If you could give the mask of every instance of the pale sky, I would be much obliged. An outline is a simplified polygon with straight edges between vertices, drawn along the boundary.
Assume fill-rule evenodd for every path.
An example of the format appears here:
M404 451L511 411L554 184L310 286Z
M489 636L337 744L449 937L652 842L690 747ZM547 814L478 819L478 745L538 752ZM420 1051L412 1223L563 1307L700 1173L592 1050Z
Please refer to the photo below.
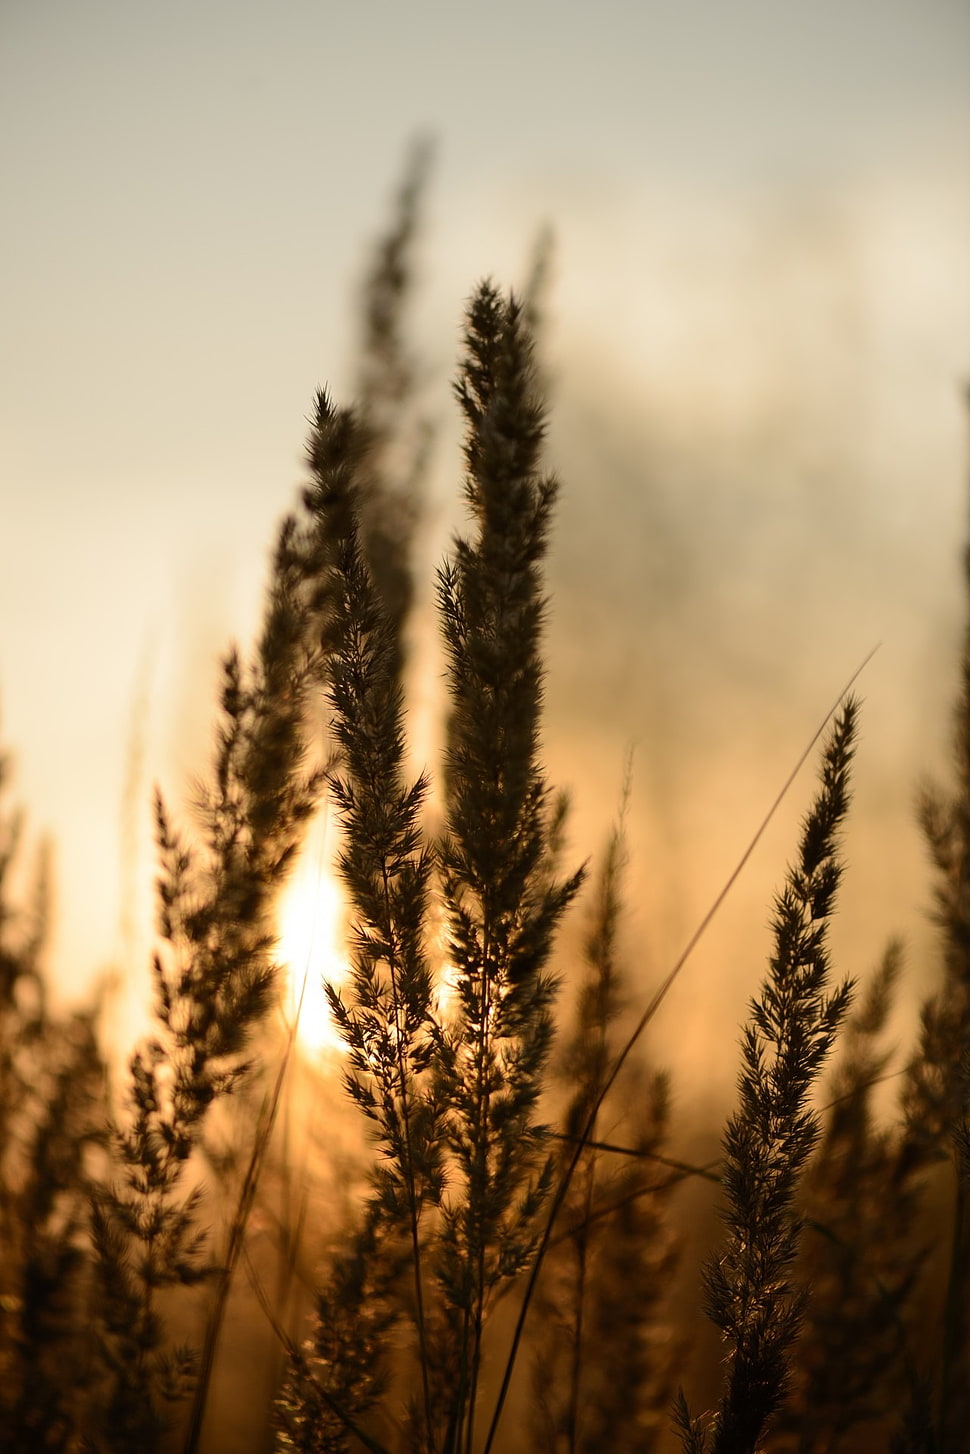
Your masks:
M871 821L906 825L918 771L939 761L961 610L958 552L966 512L967 434L957 388L970 372L970 9L962 0L622 3L384 4L6 0L0 9L0 319L0 726L33 833L54 839L59 913L53 956L60 983L80 989L120 952L120 823L136 700L141 702L142 798L158 776L177 802L189 773L205 768L217 653L252 628L272 529L299 485L306 411L319 382L347 391L361 248L380 230L409 140L421 132L437 139L416 330L429 367L428 406L443 427L435 487L441 501L457 494L460 475L448 392L463 300L482 273L519 284L538 228L551 222L558 240L547 355L555 385L551 450L564 483L550 636L550 758L577 796L577 836L603 830L614 808L625 744L639 741L642 852L697 863L701 845L738 831L757 776L791 761L846 675L877 639L884 644L871 676ZM668 915L673 940L721 872L715 865ZM858 878L884 899L899 888L862 863ZM908 846L897 875L906 881L919 846Z

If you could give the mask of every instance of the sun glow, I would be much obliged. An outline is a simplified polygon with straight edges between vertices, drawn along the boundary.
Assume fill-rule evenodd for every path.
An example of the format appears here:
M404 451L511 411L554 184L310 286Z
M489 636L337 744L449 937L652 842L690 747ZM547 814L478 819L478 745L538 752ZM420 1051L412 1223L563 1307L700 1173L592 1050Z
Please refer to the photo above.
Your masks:
M323 987L324 980L339 988L349 977L348 923L352 911L336 865L339 831L328 799L312 823L290 880L280 899L277 917L279 962L286 968L289 984L287 1012L291 1022L299 1010L298 1037L303 1048L314 1053L344 1052L345 1046L335 1027ZM409 674L405 692L413 704L408 719L408 760L403 772L413 778L442 753L440 724L444 719L440 666L434 647L437 638L429 608L419 612L410 640ZM453 969L448 965L446 929L432 909L428 948L435 971L437 1013L446 1016L454 998ZM425 803L432 835L442 816L439 781L433 775Z
M281 901L279 915L279 957L289 971L290 992L289 1011L294 1017L299 1009L299 1040L310 1050L334 1050L343 1045L334 1025L323 987L324 980L338 986L346 979L349 970L346 942L346 903L330 853L329 814L325 814L312 830L298 865Z

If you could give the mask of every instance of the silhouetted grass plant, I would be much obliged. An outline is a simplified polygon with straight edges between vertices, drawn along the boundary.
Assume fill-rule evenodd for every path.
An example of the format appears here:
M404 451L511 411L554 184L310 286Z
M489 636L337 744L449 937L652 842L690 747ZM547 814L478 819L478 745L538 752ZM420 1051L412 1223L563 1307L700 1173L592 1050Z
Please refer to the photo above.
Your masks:
M730 1345L726 1387L709 1429L690 1418L685 1401L680 1404L685 1449L697 1454L709 1447L717 1454L744 1454L761 1446L768 1421L781 1405L790 1381L791 1356L803 1314L804 1294L792 1281L801 1230L796 1201L800 1180L819 1137L818 1119L810 1104L811 1092L847 1010L852 988L847 982L830 992L826 931L841 873L835 843L847 810L849 766L853 750L857 706L850 697L841 710L824 751L821 790L803 828L799 856L775 905L773 956L760 995L753 1001L742 1039L739 1108L729 1121L724 1136L725 1250L705 1267L706 1308Z
M925 1161L898 1129L881 1123L873 1111L873 1090L885 1077L890 1053L880 1045L902 964L901 944L892 941L865 994L847 1018L839 1063L828 1085L833 1098L820 1112L821 1135L802 1191L804 1230L798 1274L803 1286L810 1288L788 1398L776 1421L772 1449L795 1452L846 1446L868 1426L887 1448L903 1390L915 1394L919 1384L912 1354L911 1299L924 1263L919 1250L920 1184Z
M5 807L0 823L0 1428L12 1448L44 1450L64 1447L78 1420L84 1387L93 1363L84 1329L89 1292L87 1277L88 1200L95 1184L97 1156L105 1141L106 1075L97 1038L98 1006L64 1015L50 1011L44 962L49 917L46 862L41 857L27 909L17 906L11 885L21 851L23 815ZM0 790L5 789L9 763L0 757Z
M619 827L595 881L580 965L555 944L586 871L561 872L565 801L552 795L542 763L544 567L558 486L542 462L546 414L532 343L549 251L544 244L525 304L484 282L468 302L456 393L465 428L464 495L470 522L436 577L449 708L438 821L428 811L430 772L409 774L404 662L413 590L411 548L428 445L406 325L428 155L419 148L364 283L359 402L348 409L317 393L307 450L310 484L278 535L261 631L249 668L234 651L224 663L214 758L188 830L155 798L159 865L153 1032L131 1058L122 1092L109 1099L94 1010L52 1015L45 990L43 893L24 911L10 888L20 838L16 814L0 818L0 1449L142 1454L228 1448L212 1393L234 1278L244 1266L285 1368L248 1447L315 1454L487 1454L493 1449L561 1454L658 1454L678 1443L693 1454L960 1453L970 1415L970 1212L970 649L964 659L953 792L923 795L922 819L937 878L944 972L904 1077L898 1124L876 1116L872 1092L892 1063L882 1040L902 957L894 944L853 1012L849 984L829 965L828 930L841 873L837 846L847 807L858 708L845 698L824 731L820 784L774 912L774 951L742 1032L738 1105L726 1124L721 1161L702 1168L671 1154L670 1079L643 1059L643 1037L764 828L767 817L686 948L642 1008L619 949L624 849ZM279 1296L267 1294L249 1226L275 1155L289 1187L294 1169L272 1142L294 1053L295 1023L274 1040L267 1019L280 1000L276 900L311 820L329 802L339 826L350 974L326 994L345 1048L343 1091L366 1131L349 1217L333 1212L307 1326L293 1334L286 1293L300 1265L303 1211L280 1214ZM705 1302L727 1350L720 1400L705 1414L670 1396L691 1370L673 1291L677 1185L689 1176L718 1184L723 1231L702 1277ZM242 1098L239 1144L226 1146L225 1102ZM820 1110L820 1078L841 1034L842 1053ZM319 1083L313 1114L326 1124L336 1088ZM205 1166L227 1172L221 1192L205 1189ZM572 989L573 1022L558 1008L562 981Z
M232 1092L247 1073L246 1045L273 1003L275 934L270 912L327 774L325 768L306 768L305 717L308 693L320 670L319 655L308 644L305 580L295 548L295 522L287 519L280 532L262 636L252 669L245 673L235 652L225 660L213 783L199 790L200 844L190 844L173 829L160 795L156 796L160 949L154 959L155 1013L160 1031L131 1057L126 1112L115 1128L116 1158L124 1180L103 1185L93 1198L92 1227L98 1294L96 1308L105 1380L97 1396L98 1440L104 1448L157 1448L169 1422L164 1405L181 1400L192 1386L197 1363L193 1348L168 1341L160 1294L197 1284L215 1272L200 1214L201 1187L192 1183L188 1168L213 1103Z

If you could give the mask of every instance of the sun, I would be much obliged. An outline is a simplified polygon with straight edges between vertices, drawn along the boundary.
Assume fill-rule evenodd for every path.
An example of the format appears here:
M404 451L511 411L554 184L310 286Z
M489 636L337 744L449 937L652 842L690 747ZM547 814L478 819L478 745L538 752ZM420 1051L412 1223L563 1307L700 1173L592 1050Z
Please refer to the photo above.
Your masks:
M294 1017L299 1009L298 1037L306 1050L338 1050L343 1044L335 1028L323 988L324 980L338 986L347 978L349 970L346 942L347 905L333 862L329 815L326 811L312 828L292 877L282 896L278 914L278 954L289 975L289 1011Z

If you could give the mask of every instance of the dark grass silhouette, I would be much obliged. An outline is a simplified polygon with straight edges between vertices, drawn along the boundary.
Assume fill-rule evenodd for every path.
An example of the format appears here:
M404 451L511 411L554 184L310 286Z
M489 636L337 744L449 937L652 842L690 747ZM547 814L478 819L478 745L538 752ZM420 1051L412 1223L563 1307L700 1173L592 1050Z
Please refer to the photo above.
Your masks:
M248 668L235 651L224 662L213 763L187 829L157 800L158 918L153 1035L132 1054L123 1086L110 1090L98 1043L98 1008L55 1016L45 995L43 874L26 907L12 889L21 849L17 814L0 817L0 1449L137 1452L226 1448L212 1373L226 1353L227 1308L244 1268L274 1350L269 1408L253 1425L250 1449L471 1454L491 1450L728 1452L958 1454L967 1430L970 1128L970 643L963 658L952 791L923 793L921 818L937 876L943 973L908 1061L896 1119L876 1117L872 1093L890 1065L881 1037L903 960L895 944L856 1001L827 953L858 708L847 698L824 730L820 783L775 907L773 956L741 1032L741 1073L718 1164L695 1168L670 1145L669 1078L641 1054L641 1040L683 958L644 1009L635 1002L617 936L622 913L623 826L591 879L581 963L557 947L558 928L582 890L585 870L561 870L564 801L553 794L542 766L544 563L558 486L541 463L546 413L533 349L543 262L526 303L484 282L468 303L456 393L465 428L465 500L470 521L436 578L449 698L441 821L427 812L430 776L406 768L405 637L413 595L411 545L428 451L405 324L427 157L418 150L365 283L358 405L346 409L317 394L308 445L309 487L278 533L262 628ZM270 1018L279 997L275 903L311 819L327 799L338 818L351 976L327 995L346 1049L343 1087L318 1085L322 1120L344 1094L365 1132L348 1214L331 1214L322 1265L302 1267L303 1212L279 1219L280 1285L312 1283L312 1311L296 1331L264 1284L250 1221L268 1178L293 1181L274 1132L292 1068L295 1026L274 1035ZM695 1288L724 1340L723 1391L710 1413L682 1392L689 1361L676 1298L678 1189L689 1176L716 1181L723 1228ZM330 733L319 761L314 735L322 714Z

